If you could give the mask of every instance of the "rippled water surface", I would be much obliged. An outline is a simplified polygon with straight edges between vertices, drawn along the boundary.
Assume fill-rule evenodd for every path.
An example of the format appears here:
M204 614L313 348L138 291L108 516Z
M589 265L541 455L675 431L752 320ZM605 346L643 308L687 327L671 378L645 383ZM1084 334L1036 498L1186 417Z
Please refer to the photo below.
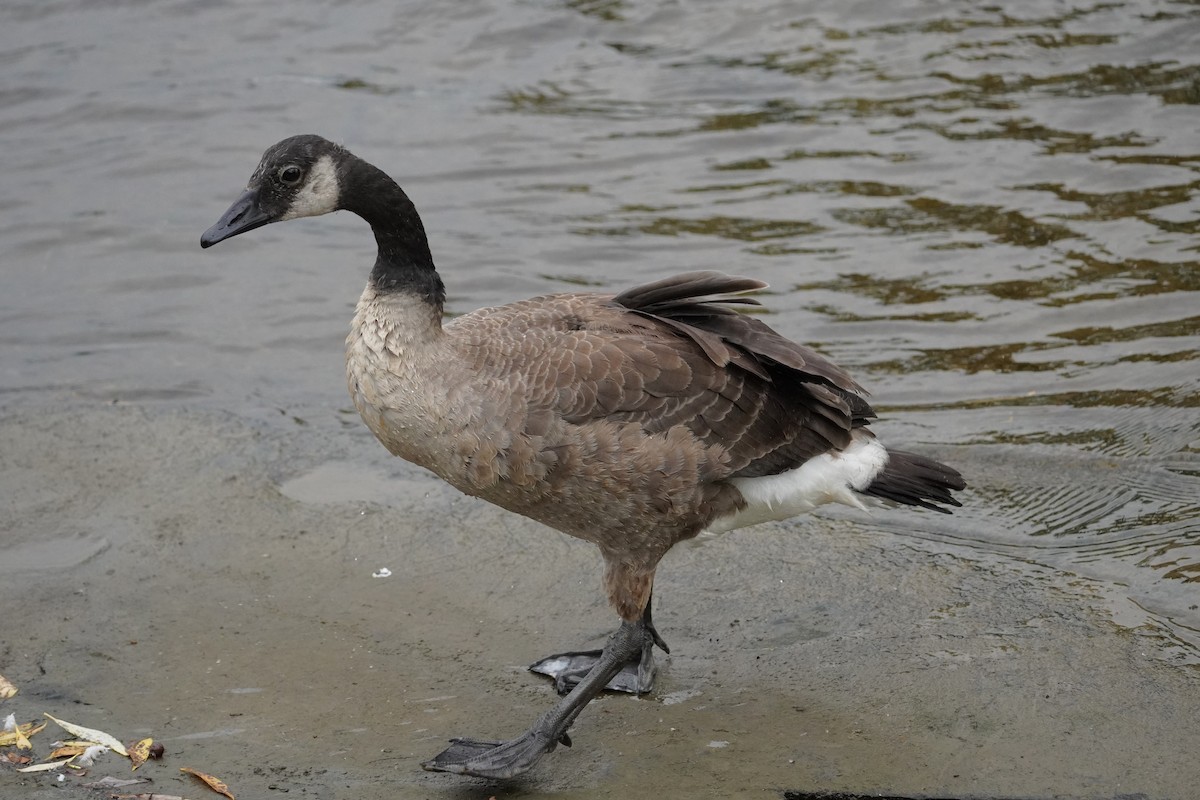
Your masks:
M608 290L686 269L717 269L762 277L774 287L763 298L770 324L831 354L871 389L887 440L925 447L964 469L972 488L961 513L878 521L977 558L1018 560L1079 576L1078 591L1096 594L1118 622L1167 641L1178 663L1200 664L1200 70L1200 7L1190 2L655 2L263 3L12 1L0 5L0 135L6 179L0 184L1 386L6 404L40 403L48 396L209 406L290 424L358 427L341 389L340 342L373 253L365 225L350 216L273 227L202 254L197 239L240 190L264 147L289 134L313 131L338 140L399 178L421 210L450 293L451 313L580 284Z

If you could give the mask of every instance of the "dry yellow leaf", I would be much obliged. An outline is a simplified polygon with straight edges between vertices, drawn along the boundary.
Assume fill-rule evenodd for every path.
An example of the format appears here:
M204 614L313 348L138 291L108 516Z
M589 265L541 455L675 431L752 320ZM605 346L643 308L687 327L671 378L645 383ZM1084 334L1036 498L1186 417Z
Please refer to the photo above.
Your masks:
M149 778L139 778L121 779L110 776L106 776L97 780L82 785L82 788L89 789L96 789L115 790L143 784L151 782ZM117 795L110 795L110 797L117 797ZM160 795L162 798L166 795Z
M111 735L105 732L80 726L76 724L60 720L45 712L44 715L71 733L87 741L103 745L123 756L128 756L128 752L122 743Z
M2 675L0 675L0 700L10 698L14 696L18 693L18 688Z
M18 749L32 750L32 745L26 735L21 730L19 725L13 731L16 738L16 745Z
M50 759L67 758L77 756L83 754L90 745L86 744L66 744L53 750L48 757Z
M149 758L150 750L153 743L153 738L147 738L137 742L129 750L129 757L132 763L132 770L136 770L140 766Z
M0 731L0 746L11 746L19 743L22 739L26 740L25 749L28 749L29 745L27 739L45 728L47 723L44 722L38 723L31 722L18 725L16 729L12 731Z
M72 759L65 759L60 761L43 763L17 769L18 772L27 773L33 772L48 771L62 766L68 763Z
M231 800L235 800L234 796L229 790L226 784L219 779L193 769L184 767L180 769L181 772L192 775L203 782L211 789L216 792L225 796Z

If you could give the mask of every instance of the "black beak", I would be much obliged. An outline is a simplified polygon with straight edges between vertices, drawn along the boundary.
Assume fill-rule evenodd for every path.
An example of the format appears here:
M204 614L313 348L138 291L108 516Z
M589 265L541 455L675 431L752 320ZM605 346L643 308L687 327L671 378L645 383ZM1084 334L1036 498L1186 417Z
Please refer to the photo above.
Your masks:
M214 225L201 235L201 247L206 248L231 237L257 228L274 221L273 217L264 212L258 205L258 189L248 189L236 200Z

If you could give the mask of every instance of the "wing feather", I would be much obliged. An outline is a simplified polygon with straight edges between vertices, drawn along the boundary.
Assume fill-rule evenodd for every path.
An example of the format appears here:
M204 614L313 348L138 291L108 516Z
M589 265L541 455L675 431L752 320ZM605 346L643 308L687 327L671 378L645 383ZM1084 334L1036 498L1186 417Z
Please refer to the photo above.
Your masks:
M790 469L816 455L849 445L851 429L863 426L874 415L861 388L846 372L810 349L784 338L759 319L739 313L731 305L758 304L755 299L736 295L765 287L759 280L696 271L636 287L614 296L579 294L550 295L466 315L453 322L482 380L493 380L507 391L520 391L522 405L529 410L523 429L527 435L547 435L555 416L570 425L585 426L591 423L635 423L651 436L683 427L707 447L723 450L728 477L768 475Z

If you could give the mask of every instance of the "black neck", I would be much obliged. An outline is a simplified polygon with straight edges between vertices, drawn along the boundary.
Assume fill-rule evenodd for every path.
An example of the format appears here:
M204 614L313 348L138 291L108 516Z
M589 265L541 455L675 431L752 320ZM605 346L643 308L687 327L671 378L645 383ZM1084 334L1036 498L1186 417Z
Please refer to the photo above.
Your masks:
M424 228L414 205L400 187L386 174L367 162L355 158L344 167L340 179L344 209L357 214L369 223L378 243L378 256L370 277L371 284L380 293L405 292L419 296L440 312L445 298L444 286L435 269Z

